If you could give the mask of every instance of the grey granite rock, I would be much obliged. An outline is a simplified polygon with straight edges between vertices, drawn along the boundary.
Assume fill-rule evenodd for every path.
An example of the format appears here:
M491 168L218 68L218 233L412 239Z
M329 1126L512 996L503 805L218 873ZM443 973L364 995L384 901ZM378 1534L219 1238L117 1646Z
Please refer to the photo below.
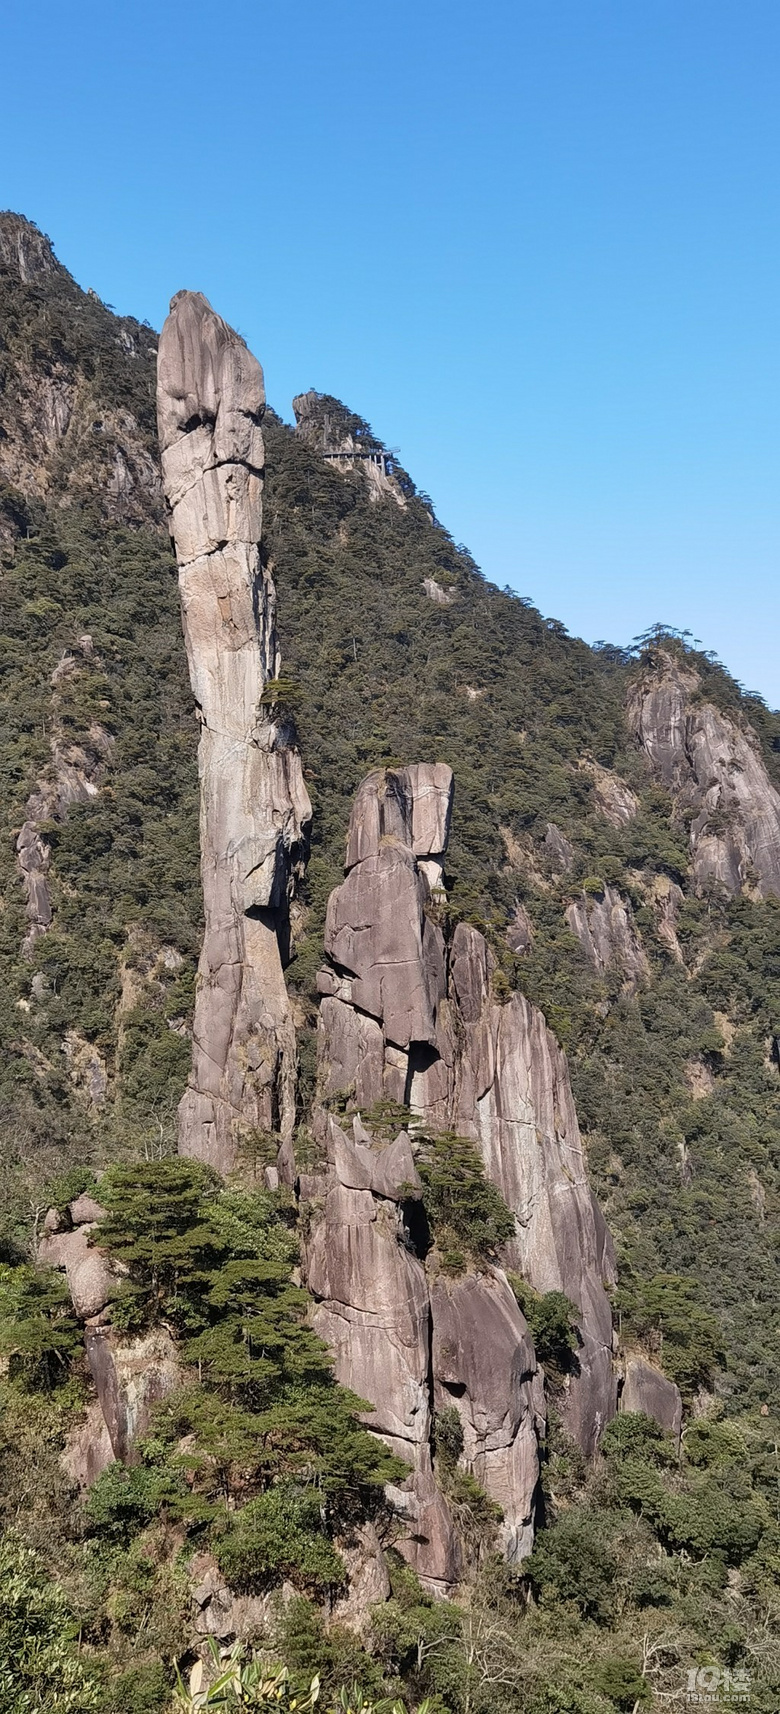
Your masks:
M613 886L605 885L600 895L582 893L579 898L567 907L566 918L570 928L579 940L589 964L599 973L615 967L622 973L627 988L636 988L642 980L649 976L649 965L636 925L630 903Z
M279 675L273 579L261 556L264 386L260 365L199 293L177 293L161 336L158 355L158 424L165 490L178 559L183 621L191 681L200 716L201 859L205 920L193 1032L193 1069L180 1109L180 1148L226 1172L232 1165L242 1130L279 1124L283 1140L290 1137L294 1123L295 1035L279 951L286 941L289 898L302 858L311 811L298 753L288 731L262 700L265 686Z
M624 1367L624 1378L619 1401L620 1410L626 1412L640 1412L656 1421L667 1433L671 1434L679 1448L683 1414L681 1395L676 1385L642 1355L634 1353L626 1357Z
M691 815L690 836L694 874L700 886L713 884L732 896L746 890L761 897L780 896L780 795L770 781L755 733L703 699L700 676L690 664L660 647L631 689L628 704L629 726L658 776L673 794L679 813Z

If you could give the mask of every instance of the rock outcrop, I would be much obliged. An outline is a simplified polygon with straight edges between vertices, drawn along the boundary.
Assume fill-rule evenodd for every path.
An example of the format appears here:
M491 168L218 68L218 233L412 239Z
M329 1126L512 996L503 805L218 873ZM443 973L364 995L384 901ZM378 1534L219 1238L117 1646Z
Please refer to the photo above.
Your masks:
M462 1568L461 1544L447 1500L436 1479L435 1412L454 1404L463 1425L465 1463L503 1511L502 1538L507 1557L515 1561L530 1551L539 1467L538 1443L544 1417L543 1390L528 1329L504 1275L496 1268L454 1280L429 1275L424 1265L415 1212L421 1189L409 1136L402 1131L390 1145L379 1146L356 1114L349 1132L321 1109L319 1117L329 1164L324 1183L304 1180L301 1192L319 1203L306 1253L306 1281L315 1299L314 1325L334 1353L337 1378L374 1406L364 1420L411 1469L410 1479L390 1492L401 1530L397 1546L429 1587L442 1593L457 1584Z
M131 1464L136 1456L135 1443L148 1427L153 1406L171 1394L181 1382L182 1370L173 1338L166 1329L159 1327L133 1339L125 1338L98 1316L88 1321L85 1328L85 1345L88 1365L115 1460Z
M397 463L396 452L390 452L374 434L366 421L348 410L340 401L329 395L320 394L312 389L292 400L297 435L342 473L360 471L368 489L369 499L375 502L390 498L403 508L406 504L404 485Z
M681 1395L675 1383L662 1373L642 1355L634 1353L625 1357L624 1376L619 1401L620 1411L642 1413L655 1421L672 1436L679 1448L683 1413Z
M531 1548L543 1395L530 1335L505 1277L496 1266L447 1280L430 1260L414 1162L414 1132L453 1130L478 1144L487 1171L516 1217L505 1259L539 1292L564 1291L576 1307L580 1346L563 1405L568 1428L589 1454L616 1408L611 1309L606 1287L615 1277L611 1242L589 1186L565 1060L540 1014L518 993L503 1005L493 994L494 960L481 933L461 922L448 940L438 922L454 785L449 768L429 764L372 773L357 793L347 841L345 882L331 895L327 914L318 1047L320 1107L316 1121L328 1161L325 1181L301 1179L301 1197L316 1204L306 1266L319 1330L334 1350L338 1377L374 1405L369 1423L415 1471L396 1503L409 1531L404 1549L429 1585L445 1588L460 1569L457 1535L437 1483L431 1411L453 1406L461 1419L464 1462L503 1510L503 1548L514 1559ZM403 1103L413 1114L412 1139L404 1132L387 1148L378 1147L376 1116L388 1102ZM352 1110L352 1120L334 1117L333 1106Z
M690 663L660 646L630 691L628 703L629 726L657 775L672 794L679 814L689 814L693 870L698 886L715 885L731 896L747 890L761 897L780 896L780 795L770 781L755 734L703 699L701 678Z
M174 297L160 340L158 359L158 420L164 484L179 567L183 623L191 682L200 717L201 860L205 921L195 1012L192 1075L180 1109L180 1149L225 1171L231 1167L242 1129L273 1128L289 1139L294 1120L295 1036L283 976L290 894L303 857L311 810L291 729L283 718L275 718L273 686L281 668L275 628L275 588L261 554L264 389L262 370L241 339L213 311L201 293L181 292Z
M84 1343L87 1363L96 1393L82 1423L69 1436L62 1462L66 1472L78 1486L88 1487L113 1459L132 1464L136 1440L149 1426L152 1407L179 1386L182 1372L175 1343L169 1331L161 1327L131 1339L111 1326L110 1302L124 1270L111 1262L98 1243L100 1223L106 1212L95 1199L84 1193L70 1203L64 1216L54 1209L48 1211L37 1253L38 1266L64 1272L76 1317L84 1324Z
M600 973L614 968L622 973L626 988L632 989L649 976L649 965L635 923L630 903L613 887L606 884L599 894L584 893L567 907L566 918L569 926L580 942L589 964Z
M626 826L638 813L639 801L636 795L619 775L592 760L585 758L579 762L580 771L590 777L593 783L593 797L597 808L607 821L617 828Z

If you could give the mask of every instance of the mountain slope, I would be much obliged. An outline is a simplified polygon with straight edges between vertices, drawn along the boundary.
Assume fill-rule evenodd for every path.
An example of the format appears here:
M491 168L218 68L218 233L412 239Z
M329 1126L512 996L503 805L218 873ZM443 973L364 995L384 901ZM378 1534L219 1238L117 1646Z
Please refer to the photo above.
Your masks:
M624 1348L641 1350L680 1384L689 1413L705 1412L687 1475L666 1474L665 1451L645 1447L641 1495L618 1421L609 1477L587 1478L566 1444L548 1443L547 1508L555 1523L533 1556L543 1648L563 1648L567 1619L543 1616L555 1590L598 1662L630 1647L638 1613L672 1604L691 1658L710 1621L725 1638L728 1604L717 1580L755 1554L739 1588L741 1631L764 1622L773 1539L769 1525L772 1420L744 1413L779 1408L780 1274L778 1270L780 947L775 795L780 779L780 719L741 691L718 664L662 630L635 653L586 647L509 592L494 589L438 523L406 473L354 450L385 456L370 428L333 399L305 396L297 430L265 414L264 558L277 587L284 679L278 690L296 724L313 815L311 857L293 915L287 980L298 1030L300 1128L313 1120L317 991L328 896L340 881L353 795L370 769L446 762L457 782L446 874L448 935L461 922L485 934L493 956L492 993L497 1007L516 989L542 1010L566 1052L592 1180L617 1243L620 1281L615 1306ZM188 1078L195 971L202 931L197 818L197 722L187 679L173 561L164 524L152 414L155 335L83 295L28 223L0 217L3 811L0 959L3 1247L14 1273L63 1171L171 1153L176 1106ZM629 1607L625 1634L611 1597L588 1597L575 1566L593 1555ZM430 1688L459 1710L457 1683L403 1675L398 1627L385 1658L413 1696ZM636 1592L655 1557L679 1582L686 1553L702 1568L664 1598ZM61 1496L60 1538L78 1559L81 1527ZM590 1676L577 1709L622 1706ZM33 1530L47 1547L53 1513L38 1501ZM504 1625L511 1588L493 1589L492 1623ZM538 1669L522 1704L549 1710ZM15 1515L21 1478L11 1463L4 1504ZM48 1428L53 1491L58 1431ZM746 1541L727 1535L741 1510ZM723 1521L707 1538L707 1507ZM412 1599L400 1578L395 1607ZM722 1406L740 1426L718 1425Z

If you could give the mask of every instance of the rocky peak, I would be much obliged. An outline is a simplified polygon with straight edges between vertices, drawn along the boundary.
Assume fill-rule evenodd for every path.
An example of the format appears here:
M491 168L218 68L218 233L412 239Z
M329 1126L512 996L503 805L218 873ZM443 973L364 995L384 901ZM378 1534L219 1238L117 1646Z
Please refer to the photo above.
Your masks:
M294 1124L296 1058L295 1035L283 976L282 951L288 940L288 903L303 856L311 809L303 782L299 755L287 726L275 718L272 687L281 667L275 627L276 591L261 555L264 385L260 364L200 293L176 293L160 339L158 358L158 418L164 485L178 561L184 632L191 683L200 713L201 855L205 918L195 1016L192 1076L180 1108L181 1149L228 1171L243 1129L276 1128L288 1140Z
M409 479L400 469L395 451L390 451L374 434L369 424L332 396L320 394L311 389L292 400L296 422L296 435L342 472L361 470L368 485L370 498L374 500L390 497L403 506L406 502L406 493L414 491Z
M59 267L51 242L34 223L11 211L1 211L0 216L0 268L14 274L26 285L37 276L54 272Z
M731 896L747 890L761 897L780 896L780 795L770 780L754 732L704 699L701 676L690 661L667 648L656 648L630 690L627 707L630 728L657 776L671 791L679 814L688 816L694 876L701 887L713 883Z

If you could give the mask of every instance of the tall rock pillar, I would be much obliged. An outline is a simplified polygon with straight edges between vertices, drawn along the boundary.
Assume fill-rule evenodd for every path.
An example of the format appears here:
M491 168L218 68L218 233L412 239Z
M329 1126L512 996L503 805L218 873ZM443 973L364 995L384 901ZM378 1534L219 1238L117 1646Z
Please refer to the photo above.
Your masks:
M158 421L164 485L179 568L183 626L191 681L201 723L199 754L201 859L205 923L196 999L192 1073L179 1110L179 1150L228 1171L242 1132L262 1126L290 1137L294 1120L295 1036L283 975L290 892L303 858L311 809L292 732L264 705L263 688L279 676L274 584L261 556L264 385L261 367L237 334L217 316L201 293L177 293L160 339L158 361Z

